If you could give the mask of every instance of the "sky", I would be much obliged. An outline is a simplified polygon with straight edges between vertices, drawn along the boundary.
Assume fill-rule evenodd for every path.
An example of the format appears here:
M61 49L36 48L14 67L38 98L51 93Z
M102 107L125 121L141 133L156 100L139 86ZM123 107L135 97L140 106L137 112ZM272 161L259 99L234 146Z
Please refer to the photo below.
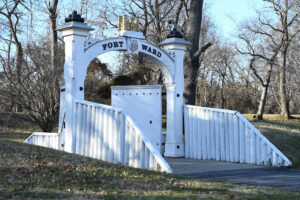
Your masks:
M263 6L262 0L206 0L205 2L208 9L208 14L211 18L214 23L217 27L218 31L227 39L232 39L234 33L237 29L236 22L237 24L245 20L254 16L255 14L255 9L259 9L258 8Z

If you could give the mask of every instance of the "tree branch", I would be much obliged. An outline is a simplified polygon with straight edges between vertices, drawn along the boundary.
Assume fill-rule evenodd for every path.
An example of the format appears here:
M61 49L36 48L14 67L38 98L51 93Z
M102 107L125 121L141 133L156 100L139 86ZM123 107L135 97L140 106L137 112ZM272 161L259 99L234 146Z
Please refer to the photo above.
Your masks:
M200 48L202 49L200 49L192 56L197 57L199 56L204 52L211 46L212 46L212 43L210 42L207 43Z

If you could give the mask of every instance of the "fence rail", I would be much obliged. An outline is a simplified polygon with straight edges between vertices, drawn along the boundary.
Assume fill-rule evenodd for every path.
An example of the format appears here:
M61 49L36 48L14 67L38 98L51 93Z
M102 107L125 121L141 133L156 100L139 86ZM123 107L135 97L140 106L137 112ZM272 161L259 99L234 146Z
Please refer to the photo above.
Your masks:
M114 163L119 163L138 168L151 169L171 173L172 171L169 165L160 154L159 150L151 143L149 139L141 130L138 126L124 110L118 109L110 106L84 101L75 101L73 119L73 152L82 155Z
M201 107L197 106L185 105L184 108L185 134L185 158L204 159L211 159L220 161L224 161L255 164L258 165L283 166L288 166L292 164L287 157L283 154L242 115L236 111Z
M23 142L25 143L32 144L45 147L56 149L59 149L60 145L59 144L59 139L60 135L56 133L37 132L36 132L34 132Z

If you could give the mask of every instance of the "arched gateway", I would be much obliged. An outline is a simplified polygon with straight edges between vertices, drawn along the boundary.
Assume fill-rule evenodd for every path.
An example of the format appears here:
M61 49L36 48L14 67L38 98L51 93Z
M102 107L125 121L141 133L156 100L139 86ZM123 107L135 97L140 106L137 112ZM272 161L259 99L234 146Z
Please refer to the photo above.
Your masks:
M77 19L72 16L62 28L58 29L62 34L65 44L65 55L64 76L65 86L64 90L65 102L65 145L65 151L73 152L72 147L72 113L74 100L84 100L84 82L86 75L87 67L94 58L104 53L111 51L125 51L129 53L142 54L158 65L163 73L167 92L167 133L165 151L165 156L174 157L184 157L183 130L183 91L184 87L183 66L184 53L189 42L185 41L175 28L170 34L167 39L160 43L161 48L148 42L143 35L139 32L131 30L119 30L116 37L102 40L94 39L87 39L89 32L94 29ZM124 21L118 25L130 29L129 22L124 15Z
M114 38L102 40L94 40L88 39L88 33L93 30L90 26L86 25L78 14L75 12L66 19L66 24L60 29L65 43L64 83L61 88L60 118L58 134L54 133L34 133L24 142L62 150L111 162L142 168L171 172L172 170L157 148L157 137L162 135L160 127L156 133L154 130L160 124L152 120L161 120L161 113L155 109L161 101L160 96L161 86L144 86L116 87L112 88L112 106L105 105L84 101L84 82L88 65L98 55L111 51L125 51L129 53L142 54L158 65L162 70L167 91L167 129L164 155L168 157L181 157L197 159L211 159L221 161L247 163L259 165L288 166L292 164L289 160L242 115L236 111L187 105L183 105L183 90L184 86L183 67L183 60L186 47L189 43L182 38L181 34L174 29L158 47L146 41L143 35L137 31L137 22L127 20L126 16L119 18L119 31ZM184 125L185 139L183 144L183 117ZM155 132L156 138L151 138ZM152 116L150 120L147 116Z

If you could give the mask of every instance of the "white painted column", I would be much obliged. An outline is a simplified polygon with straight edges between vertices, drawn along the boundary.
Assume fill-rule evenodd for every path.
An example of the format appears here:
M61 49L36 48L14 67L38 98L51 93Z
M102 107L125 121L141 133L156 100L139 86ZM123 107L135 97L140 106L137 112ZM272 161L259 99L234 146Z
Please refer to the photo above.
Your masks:
M166 85L167 93L167 134L165 150L165 157L184 157L183 129L183 100L184 80L183 67L184 55L186 48L186 46L190 44L182 38L172 37L174 38L169 38L160 43L164 48L171 50L174 54L174 59L175 63L174 70L174 85Z
M62 34L65 44L65 60L64 69L65 91L65 113L66 111L65 120L65 129L63 137L64 137L64 149L65 151L74 153L75 147L72 139L76 137L71 134L73 134L72 127L73 103L75 99L83 100L84 96L84 91L83 84L85 75L85 71L82 75L82 72L80 68L84 59L84 43L89 32L93 29L85 24L80 22L71 21L67 23L62 27L58 30L62 32Z

